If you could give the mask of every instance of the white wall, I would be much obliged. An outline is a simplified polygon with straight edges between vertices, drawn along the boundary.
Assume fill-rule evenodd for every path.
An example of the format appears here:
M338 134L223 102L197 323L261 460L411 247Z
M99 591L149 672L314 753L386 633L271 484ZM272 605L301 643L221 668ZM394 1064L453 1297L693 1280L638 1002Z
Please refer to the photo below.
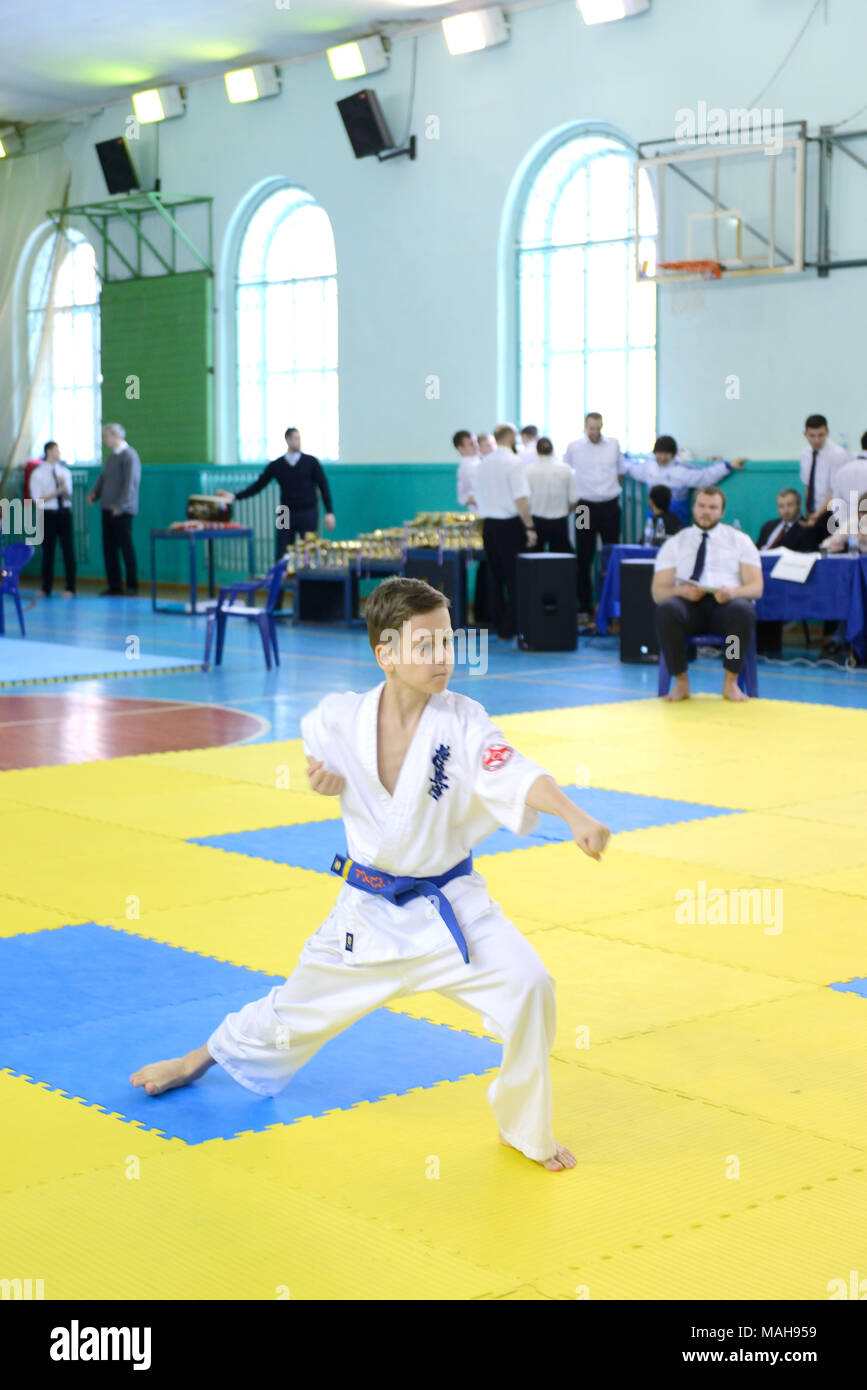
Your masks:
M335 84L325 59L288 65L278 99L230 108L220 80L190 87L186 116L160 127L162 190L213 195L218 265L231 219L253 186L278 174L307 187L329 211L335 230L340 282L341 458L354 461L448 459L450 433L461 424L476 428L515 408L498 384L499 236L511 185L522 160L545 134L572 121L602 121L634 142L674 134L675 111L702 101L727 108L749 105L788 49L809 7L786 0L729 0L725 7L693 0L654 0L650 14L625 22L586 29L571 0L513 14L511 42L488 52L451 59L438 30L420 36L414 130L419 137L419 160L355 161L335 107L336 100L362 84ZM867 408L858 391L863 334L857 307L867 282L864 269L837 271L825 280L806 275L660 290L659 425L702 454L739 452L755 458L790 457L797 451L804 414L822 409L851 442L867 425ZM828 22L820 9L794 58L760 103L817 126L843 119L860 105L867 22L865 0L827 0ZM72 170L71 203L106 197L93 145L122 131L128 104L108 109L65 142L57 160ZM42 172L34 155L0 165L0 240L7 262L22 244L22 227L12 230L14 209L32 205ZM394 45L390 70L372 77L396 139L402 138L407 111L411 42ZM218 362L218 458L229 461L233 453L221 352ZM0 394L8 387L12 324L0 315ZM440 377L440 399L426 399L425 381L432 373ZM726 399L726 377L740 377L740 400ZM221 277L216 287L219 316L231 309ZM439 118L440 139L425 139L426 117ZM0 420L0 456L9 445L12 429ZM867 179L853 164L850 177Z

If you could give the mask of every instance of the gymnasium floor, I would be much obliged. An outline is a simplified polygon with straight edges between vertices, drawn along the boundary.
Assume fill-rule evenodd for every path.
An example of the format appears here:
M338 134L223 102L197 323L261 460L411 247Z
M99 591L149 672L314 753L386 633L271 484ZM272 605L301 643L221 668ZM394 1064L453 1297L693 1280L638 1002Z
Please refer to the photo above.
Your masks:
M266 674L255 634L231 631L222 670L199 672L205 620L152 615L144 600L53 599L28 612L28 642L52 644L39 677L15 685L17 637L0 640L0 795L5 833L0 903L0 1094L6 1136L0 1166L0 1278L43 1279L45 1299L821 1299L867 1266L867 833L867 672L759 665L761 699L739 708L721 703L716 663L698 662L690 704L664 707L655 698L656 670L620 665L614 640L583 643L577 654L526 654L492 645L487 676L456 675L451 687L481 700L511 739L615 832L602 865L582 857L549 817L528 841L497 831L476 852L492 893L535 946L558 985L558 1033L552 1060L556 1135L577 1153L577 1169L552 1175L499 1144L485 1094L500 1053L472 1013L430 994L375 1012L324 1048L279 1098L258 1100L215 1067L196 1086L152 1100L128 1084L132 1069L200 1044L223 1015L281 981L338 892L328 861L342 845L336 802L306 791L299 718L329 690L366 688L378 679L363 633L281 628L282 668ZM102 669L105 678L48 679Z

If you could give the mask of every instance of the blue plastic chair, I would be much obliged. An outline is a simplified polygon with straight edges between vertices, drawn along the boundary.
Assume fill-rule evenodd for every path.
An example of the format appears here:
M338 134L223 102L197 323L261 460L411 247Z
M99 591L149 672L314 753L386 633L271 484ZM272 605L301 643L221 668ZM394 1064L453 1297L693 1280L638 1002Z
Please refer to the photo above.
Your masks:
M5 634L4 595L8 594L12 597L16 607L22 636L26 635L19 589L19 578L20 572L30 560L34 552L34 547L25 543L16 542L9 545L0 555L0 635Z
M220 589L216 608L209 613L207 621L203 670L208 670L213 639L216 632L215 667L222 663L226 626L229 617L239 617L257 622L267 668L271 669L272 649L276 665L280 665L274 613L280 594L288 561L287 555L281 559L262 579L247 581L240 581L231 586ZM249 607L234 601L239 594L250 594L267 589L268 597L264 608Z
M753 638L744 658L738 678L738 686L751 698L758 698L757 657L756 639L754 630ZM724 648L727 638L713 634L709 634L687 639L688 660L694 659L697 645L704 645ZM660 650L658 692L660 696L666 695L670 689L671 678L661 648Z

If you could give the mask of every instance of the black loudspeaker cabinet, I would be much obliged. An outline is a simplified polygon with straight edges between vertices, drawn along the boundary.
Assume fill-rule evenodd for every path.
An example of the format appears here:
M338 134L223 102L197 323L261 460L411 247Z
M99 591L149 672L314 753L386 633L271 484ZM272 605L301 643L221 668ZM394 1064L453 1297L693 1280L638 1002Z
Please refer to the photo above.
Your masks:
M139 189L140 185L124 137L120 136L100 143L95 146L109 194L127 193Z
M443 552L443 564L439 563L437 550L408 549L404 569L404 577L422 580L446 595L450 602L450 613L453 630L463 629L467 626L468 610L466 564L461 552L447 550Z
M575 651L577 643L576 557L572 554L543 553L519 555L517 562L517 620L519 649L530 651Z
M372 156L393 148L393 140L375 91L371 89L365 89L336 103L343 121L356 158Z
M655 605L651 593L651 588L654 570L653 560L624 560L620 567L620 661L626 663L652 664L658 662L659 646L655 621Z

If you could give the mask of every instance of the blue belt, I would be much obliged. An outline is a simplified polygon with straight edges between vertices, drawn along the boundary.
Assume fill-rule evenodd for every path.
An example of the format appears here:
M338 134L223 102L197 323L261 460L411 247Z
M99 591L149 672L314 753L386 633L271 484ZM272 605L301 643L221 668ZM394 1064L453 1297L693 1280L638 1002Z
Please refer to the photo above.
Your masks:
M422 897L432 897L436 900L439 913L454 939L465 962L469 963L468 949L450 901L439 890L453 879L472 872L472 853L446 873L426 879L391 875L373 867L361 865L347 857L336 855L331 866L331 871L342 876L347 883L363 891L380 896L400 907L407 905L409 901Z

